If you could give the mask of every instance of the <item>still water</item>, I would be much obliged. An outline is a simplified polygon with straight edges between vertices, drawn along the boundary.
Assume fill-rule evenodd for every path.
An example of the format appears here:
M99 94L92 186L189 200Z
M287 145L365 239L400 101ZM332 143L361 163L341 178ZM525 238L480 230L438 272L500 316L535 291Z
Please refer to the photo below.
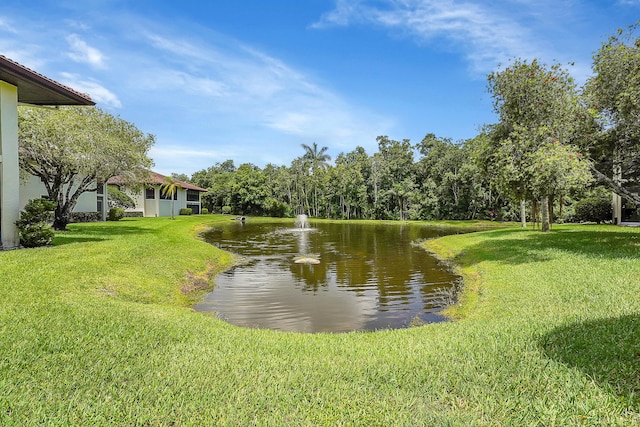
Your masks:
M455 232L455 230L416 225L339 223L312 223L308 228L297 228L291 223L266 223L257 220L248 222L232 221L215 227L204 234L205 241L241 256L240 264L216 277L214 290L199 304L194 307L197 311L215 312L221 319L238 326L302 332L337 332L404 328L415 322L436 322L445 320L438 312L444 307L444 297L458 279L418 244L422 240Z

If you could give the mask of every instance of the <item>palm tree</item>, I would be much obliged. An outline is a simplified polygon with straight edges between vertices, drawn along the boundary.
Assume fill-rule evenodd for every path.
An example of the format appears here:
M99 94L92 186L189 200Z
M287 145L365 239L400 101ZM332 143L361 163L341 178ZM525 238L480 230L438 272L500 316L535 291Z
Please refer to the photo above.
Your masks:
M325 146L318 151L318 147L315 141L312 146L301 144L302 147L305 151L303 158L311 162L311 167L313 173L318 167L324 169L328 167L328 162L332 159L326 152L329 148Z
M309 162L311 179L311 182L313 186L313 193L314 201L313 199L314 212L313 216L319 216L318 195L318 182L317 184L318 177L317 171L320 169L325 170L328 166L328 162L332 159L326 152L329 148L325 146L318 150L318 146L315 141L312 146L301 144L302 148L306 151L302 158L304 161Z
M171 219L174 220L174 202L175 196L178 190L182 189L181 184L172 177L165 177L163 183L160 188L161 192L164 197L168 197L171 201Z

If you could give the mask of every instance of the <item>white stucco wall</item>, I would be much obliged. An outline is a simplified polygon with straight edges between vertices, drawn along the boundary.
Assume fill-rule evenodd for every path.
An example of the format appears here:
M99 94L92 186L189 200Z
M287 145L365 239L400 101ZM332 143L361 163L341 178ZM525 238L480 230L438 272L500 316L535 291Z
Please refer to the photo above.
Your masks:
M20 209L21 211L29 200L47 196L46 188L39 178L31 175L28 180L20 183ZM80 196L73 212L97 212L97 198L98 196L96 192L84 192Z
M127 209L127 211L134 212L143 212L143 216L147 217L166 216L171 216L171 200L160 199L160 186L155 184L154 189L155 199L146 199L146 189L142 189L138 192L132 192L124 190L133 200L135 204L135 208ZM177 193L177 198L174 202L174 216L179 215L180 208L186 208L188 204L200 204L200 202L187 202L187 191L181 188Z
M614 192L612 197L613 207L613 218L614 224L621 224L622 220L622 197L615 193Z
M18 123L17 112L18 98L17 87L0 80L0 244L5 249L12 249L19 246L19 239L18 230L15 224L19 217L19 192L18 187L19 181L18 146Z

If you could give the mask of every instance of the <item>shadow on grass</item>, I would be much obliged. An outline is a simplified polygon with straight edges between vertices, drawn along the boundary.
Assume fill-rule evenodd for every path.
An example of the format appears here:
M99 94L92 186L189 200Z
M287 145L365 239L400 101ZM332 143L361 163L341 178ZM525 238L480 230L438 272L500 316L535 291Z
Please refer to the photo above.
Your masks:
M537 231L514 229L495 230L485 235L480 243L467 247L464 253L454 261L462 265L472 265L478 262L486 260L506 264L518 264L550 260L554 258L554 251L568 252L589 257L611 259L634 258L640 257L640 233L631 230L617 229L612 227L608 229L587 227L583 229L577 227L573 228L555 230L549 233L544 233Z
M101 241L108 240L107 238L103 238L82 236L74 235L67 233L57 233L52 243L52 246L59 246L76 243L95 242Z
M640 315L630 315L617 318L601 319L559 327L542 337L540 344L546 354L553 359L567 365L578 369L591 378L607 391L617 396L627 406L636 410L640 410Z
M53 242L53 246L57 246L75 243L94 242L109 240L125 236L129 236L158 233L158 230L135 226L125 225L121 223L110 222L100 222L102 223L71 224L66 231L57 231Z

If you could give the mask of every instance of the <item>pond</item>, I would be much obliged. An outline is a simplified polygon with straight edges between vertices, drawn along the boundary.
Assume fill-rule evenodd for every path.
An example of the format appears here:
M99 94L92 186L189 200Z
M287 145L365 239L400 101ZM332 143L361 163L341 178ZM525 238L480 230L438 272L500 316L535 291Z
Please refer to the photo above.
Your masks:
M238 326L302 332L339 332L405 328L411 325L444 321L444 317L439 314L449 300L458 278L419 245L420 241L430 238L455 233L456 229L407 224L371 224L347 222L319 222L303 228L294 225L293 221L277 223L253 220L245 222L234 221L216 226L202 235L212 245L241 256L241 263L216 277L214 290L193 308L198 311L214 312L223 320Z

